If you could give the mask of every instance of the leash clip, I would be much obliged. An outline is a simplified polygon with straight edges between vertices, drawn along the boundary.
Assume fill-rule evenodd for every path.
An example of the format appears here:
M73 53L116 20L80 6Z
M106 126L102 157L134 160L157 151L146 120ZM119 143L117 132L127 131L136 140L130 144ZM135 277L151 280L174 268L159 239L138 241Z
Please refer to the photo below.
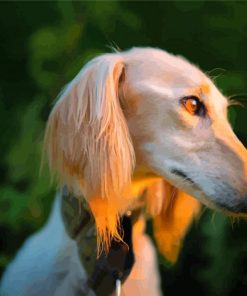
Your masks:
M118 278L116 281L116 291L115 295L117 296L121 296L121 282Z

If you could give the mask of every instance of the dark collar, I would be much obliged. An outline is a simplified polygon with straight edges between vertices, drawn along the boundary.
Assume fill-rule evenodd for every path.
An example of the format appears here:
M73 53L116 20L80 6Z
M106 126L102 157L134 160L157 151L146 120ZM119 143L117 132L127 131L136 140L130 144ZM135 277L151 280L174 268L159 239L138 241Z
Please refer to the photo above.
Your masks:
M94 219L86 203L81 202L75 197L69 193L65 185L62 191L62 200L61 207L62 215L66 230L72 239L76 240L78 248L78 253L83 266L86 270L88 277L88 286L93 289L96 295L101 296L109 296L114 292L117 278L123 283L127 278L130 273L134 263L134 257L132 239L132 227L137 218L137 212L129 216L123 216L120 220L124 242L112 240L109 251L107 254L103 251L98 258L96 251L96 232Z

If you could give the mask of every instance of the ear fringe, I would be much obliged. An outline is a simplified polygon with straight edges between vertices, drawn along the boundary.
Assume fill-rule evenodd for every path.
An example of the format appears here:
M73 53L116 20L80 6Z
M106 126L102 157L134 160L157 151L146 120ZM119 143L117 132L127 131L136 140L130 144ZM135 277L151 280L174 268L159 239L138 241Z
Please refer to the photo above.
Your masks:
M112 239L119 241L122 241L122 233L118 232L121 231L119 217L116 205L112 203L107 200L100 198L94 198L89 202L92 213L95 218L95 222L97 227L97 257L104 251L108 253L111 243Z
M112 237L120 238L118 230L118 214L122 196L124 191L130 184L135 161L134 151L126 122L120 106L118 95L119 78L124 70L123 58L118 54L108 54L96 58L87 64L62 93L49 118L45 135L45 147L48 152L50 168L57 178L60 184L66 184L70 190L75 191L75 187L79 188L79 195L84 195L88 201L94 215L99 236L99 244L101 240L106 246Z
M200 202L187 194L177 189L171 185L167 182L163 180L158 184L156 184L156 191L159 190L158 195L163 195L163 202L162 206L158 206L159 210L152 213L157 216L155 216L153 222L154 234L158 247L160 251L171 263L175 263L178 257L179 253L182 243L184 237L189 227L196 215L198 215L199 211L201 207ZM156 200L152 198L151 204L155 204ZM155 192L154 187L150 190ZM153 195L149 193L150 197ZM157 198L157 192L156 195Z

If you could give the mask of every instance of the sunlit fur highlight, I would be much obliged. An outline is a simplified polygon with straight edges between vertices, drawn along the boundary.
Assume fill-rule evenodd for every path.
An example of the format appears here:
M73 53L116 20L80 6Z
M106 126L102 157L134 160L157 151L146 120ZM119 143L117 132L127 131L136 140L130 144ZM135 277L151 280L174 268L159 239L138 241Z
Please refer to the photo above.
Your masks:
M103 55L88 63L71 83L63 91L49 118L45 139L45 148L48 152L50 165L59 182L59 186L66 184L72 194L80 199L85 197L95 218L97 233L98 255L103 249L107 251L112 237L121 241L122 237L119 220L121 215L133 213L133 217L138 219L133 225L132 233L135 264L123 288L123 295L160 295L160 285L157 262L154 247L145 232L145 219L153 217L154 233L159 249L171 262L175 262L187 229L199 211L199 200L208 206L225 211L229 214L233 211L237 217L247 212L247 150L234 134L227 119L227 100L215 86L212 81L197 68L182 58L154 48L134 48L125 52ZM37 295L44 295L44 284L47 291L46 295L72 295L89 290L86 271L79 257L80 250L85 247L84 232L80 230L75 240L70 239L65 229L61 214L61 191L56 198L50 219L44 228L27 241L5 273L1 291L11 291L8 295L26 295L32 286L37 288ZM195 95L204 102L208 114L202 117L190 115L181 105L181 97ZM188 194L192 195L198 199L192 199Z
M158 247L160 251L166 258L166 259L172 263L176 262L182 243L184 237L190 225L193 220L198 214L201 207L199 201L193 198L187 194L175 188L171 185L165 181L159 184L161 192L163 193L163 201L162 208L159 214L155 216L153 221L154 229L154 234Z
M221 155L220 151L225 148L224 157L227 151L229 167L235 170L235 164L238 160L246 164L247 156L243 146L234 135L226 117L227 101L208 78L198 69L182 58L177 57L160 50L148 48L144 49L135 48L126 52L102 55L89 62L65 89L62 93L49 118L45 138L45 146L48 151L50 167L57 177L60 185L66 184L79 199L85 196L96 222L98 254L104 249L108 250L112 237L121 241L121 230L119 226L119 217L127 212L130 208L134 209L139 196L145 196L147 211L154 219L155 236L161 250L171 261L175 261L184 235L199 208L199 202L162 180L161 176L167 178L171 183L193 195L207 204L214 205L211 189L218 195L215 184L217 179L220 185L241 181L242 172L228 170L228 175L223 176L221 170L215 170L214 174L220 179L211 178L206 168L210 163L213 168ZM202 97L208 111L207 121L197 116L192 116L182 108L177 109L178 99L191 93ZM196 183L202 189L198 190L171 172L174 164L193 176L197 170ZM244 178L238 192L244 188L245 183ZM197 162L192 151L196 151L197 158L201 161ZM206 163L205 159L208 154L212 155ZM207 177L208 186L202 177ZM203 123L197 133L200 123ZM245 174L245 165L242 170Z
M121 109L118 97L118 86L120 77L124 70L124 64L122 58L116 54L108 54L96 58L87 64L62 93L49 118L45 138L45 146L48 151L50 167L57 177L60 184L65 184L80 196L85 195L95 218L99 240L108 248L111 237L121 238L118 232L118 221L119 203L125 189L129 186L135 161L134 152L126 122Z

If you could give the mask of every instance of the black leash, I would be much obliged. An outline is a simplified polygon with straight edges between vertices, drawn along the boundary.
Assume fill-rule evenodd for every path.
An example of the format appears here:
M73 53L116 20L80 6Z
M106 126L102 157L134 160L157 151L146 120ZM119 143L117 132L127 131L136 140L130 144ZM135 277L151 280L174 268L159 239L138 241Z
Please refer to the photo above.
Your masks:
M61 209L65 227L71 238L77 240L78 253L83 266L86 270L88 277L88 286L94 291L97 296L106 296L113 295L114 291L119 291L115 293L120 296L120 288L129 275L134 264L134 258L132 238L132 227L136 220L138 219L140 212L138 211L129 216L124 216L120 219L120 223L123 234L123 241L112 240L108 253L103 252L97 259L96 244L96 232L94 219L86 203L81 205L77 198L70 194L65 186L62 192L62 202Z
M132 222L130 217L124 216L121 220L121 226L123 229L124 234L123 239L124 243L121 241L112 240L110 248L108 254L102 253L98 259L96 260L93 272L90 276L88 282L89 287L93 289L96 293L96 295L103 296L107 296L112 294L116 289L116 284L118 280L122 283L125 281L130 273L134 263L134 256L132 242Z

